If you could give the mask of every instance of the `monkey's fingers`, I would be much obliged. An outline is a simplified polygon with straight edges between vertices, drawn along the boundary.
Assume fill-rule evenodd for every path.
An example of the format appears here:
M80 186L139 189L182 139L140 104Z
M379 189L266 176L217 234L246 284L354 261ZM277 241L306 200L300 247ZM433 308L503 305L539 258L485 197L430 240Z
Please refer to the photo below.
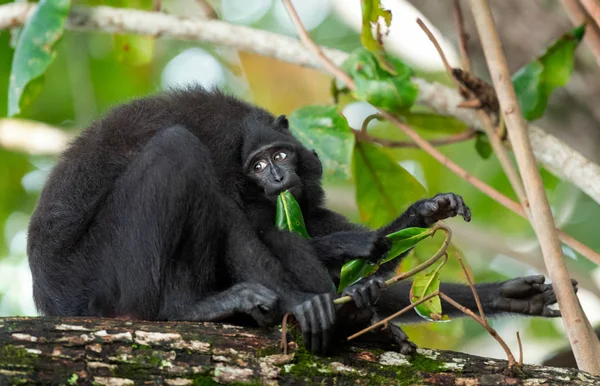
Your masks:
M311 331L309 319L306 314L304 308L305 310L305 303L302 303L294 308L293 314L300 326L303 337L304 344L307 350L311 351Z
M332 303L332 298L329 298L328 294L324 294L314 298L313 303L315 305L314 309L317 313L318 320L320 324L320 330L321 334L319 338L321 342L321 352L326 353L329 349L331 341L331 333L333 325L330 321L327 308L326 303Z
M320 352L322 347L321 346L321 330L320 325L315 307L312 303L312 298L311 301L307 301L304 305L304 310L309 320L310 325L310 331L308 337L310 340L310 346L309 350L315 352ZM305 338L305 344L309 341Z

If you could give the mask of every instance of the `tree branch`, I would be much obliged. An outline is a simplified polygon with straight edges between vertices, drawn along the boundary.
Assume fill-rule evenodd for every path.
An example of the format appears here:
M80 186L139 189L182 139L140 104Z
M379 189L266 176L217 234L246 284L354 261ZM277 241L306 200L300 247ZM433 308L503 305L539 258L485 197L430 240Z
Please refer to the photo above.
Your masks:
M161 13L105 7L73 6L67 25L68 29L76 30L148 35L166 38L189 40L212 44L223 45L306 67L325 70L319 59L295 39L268 32L215 20L196 19L192 20ZM529 134L536 158L550 171L563 180L571 182L600 204L600 167L566 144L538 127L529 125ZM437 83L431 83L419 78L413 78L413 82L420 88L417 103L426 105L441 114L454 116L476 129L483 131L483 127L474 110L456 107L463 100L457 91ZM12 3L0 6L0 30L21 26L31 15L37 5L32 3ZM347 53L334 49L321 47L322 53L338 66L348 57Z
M524 186L530 203L532 224L540 242L545 262L551 278L566 329L579 367L596 375L600 375L600 344L597 337L587 327L586 318L573 289L563 256L562 250L544 187L533 153L526 130L527 126L518 104L506 61L487 0L470 0L470 4L493 83L497 93L509 136L523 180Z
M417 354L406 356L390 350L387 346L344 343L337 355L326 357L313 356L301 348L301 344L290 344L290 355L282 355L279 346L280 335L277 329L253 329L223 324L179 322L148 322L85 318L0 318L0 384L61 385L82 384L111 385L158 384L170 385L229 384L326 384L349 385L393 384L464 385L530 385L539 384L592 386L600 383L600 379L578 370L525 365L521 374L506 372L507 361L446 351L419 349Z

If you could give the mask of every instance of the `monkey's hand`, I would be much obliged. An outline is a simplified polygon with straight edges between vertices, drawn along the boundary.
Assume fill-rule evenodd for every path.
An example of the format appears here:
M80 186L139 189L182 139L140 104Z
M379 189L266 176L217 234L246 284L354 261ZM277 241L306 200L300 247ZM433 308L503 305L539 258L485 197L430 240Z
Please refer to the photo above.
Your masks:
M366 281L352 285L343 290L342 296L350 296L353 300L357 308L361 309L370 307L376 304L380 296L382 289L386 288L385 281L381 278L376 277L365 280Z
M409 211L422 218L423 222L427 225L431 225L438 221L453 217L459 215L463 217L465 221L469 222L471 219L471 212L464 202L461 196L451 193L441 193L431 198L418 201L409 208Z
M278 296L275 292L258 283L250 283L244 282L236 285L238 291L237 306L237 312L244 313L250 315L261 326L269 326L273 325L279 321L279 314L277 311Z
M506 312L522 314L534 316L553 317L557 317L561 315L559 310L550 309L549 306L555 304L557 300L551 284L545 284L545 277L542 275L522 277L509 280L501 283L496 295L492 296L491 303L492 308L497 312ZM577 291L577 281L571 280L575 291Z
M329 350L333 337L333 328L335 323L336 315L333 302L335 296L330 293L314 295L308 299L296 305L291 311L298 322L303 335L304 344L307 350L319 353L325 353Z

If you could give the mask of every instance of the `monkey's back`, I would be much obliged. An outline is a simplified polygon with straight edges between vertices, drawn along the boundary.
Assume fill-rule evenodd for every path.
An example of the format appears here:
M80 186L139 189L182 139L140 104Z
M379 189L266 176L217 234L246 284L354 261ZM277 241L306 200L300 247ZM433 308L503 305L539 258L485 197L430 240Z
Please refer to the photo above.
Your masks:
M30 222L28 240L28 255L34 282L34 296L39 309L46 314L48 309L56 310L55 304L41 304L39 292L55 289L55 297L61 297L65 289L86 288L90 285L84 281L94 276L95 267L89 249L96 240L87 236L99 211L114 187L116 181L133 159L156 133L176 125L184 126L197 136L210 152L213 163L223 174L229 169L235 169L238 159L244 120L251 116L267 121L274 119L270 114L235 98L216 91L207 91L200 88L190 88L138 99L117 107L107 113L105 117L94 122L81 133L61 156L49 177L41 193L39 202ZM54 298L44 294L45 303ZM73 310L65 310L64 314L73 314ZM66 294L76 298L78 294Z

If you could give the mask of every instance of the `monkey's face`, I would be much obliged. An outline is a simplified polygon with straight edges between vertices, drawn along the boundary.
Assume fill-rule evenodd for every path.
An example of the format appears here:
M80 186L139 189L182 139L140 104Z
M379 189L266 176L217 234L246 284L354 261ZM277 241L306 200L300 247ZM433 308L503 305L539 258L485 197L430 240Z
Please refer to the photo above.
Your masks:
M293 146L285 143L276 143L261 148L251 153L245 165L246 173L250 178L253 181L264 190L265 197L272 201L276 200L278 194L286 190L290 190L294 197L298 199L302 196L302 182L296 170L298 160L298 156Z

